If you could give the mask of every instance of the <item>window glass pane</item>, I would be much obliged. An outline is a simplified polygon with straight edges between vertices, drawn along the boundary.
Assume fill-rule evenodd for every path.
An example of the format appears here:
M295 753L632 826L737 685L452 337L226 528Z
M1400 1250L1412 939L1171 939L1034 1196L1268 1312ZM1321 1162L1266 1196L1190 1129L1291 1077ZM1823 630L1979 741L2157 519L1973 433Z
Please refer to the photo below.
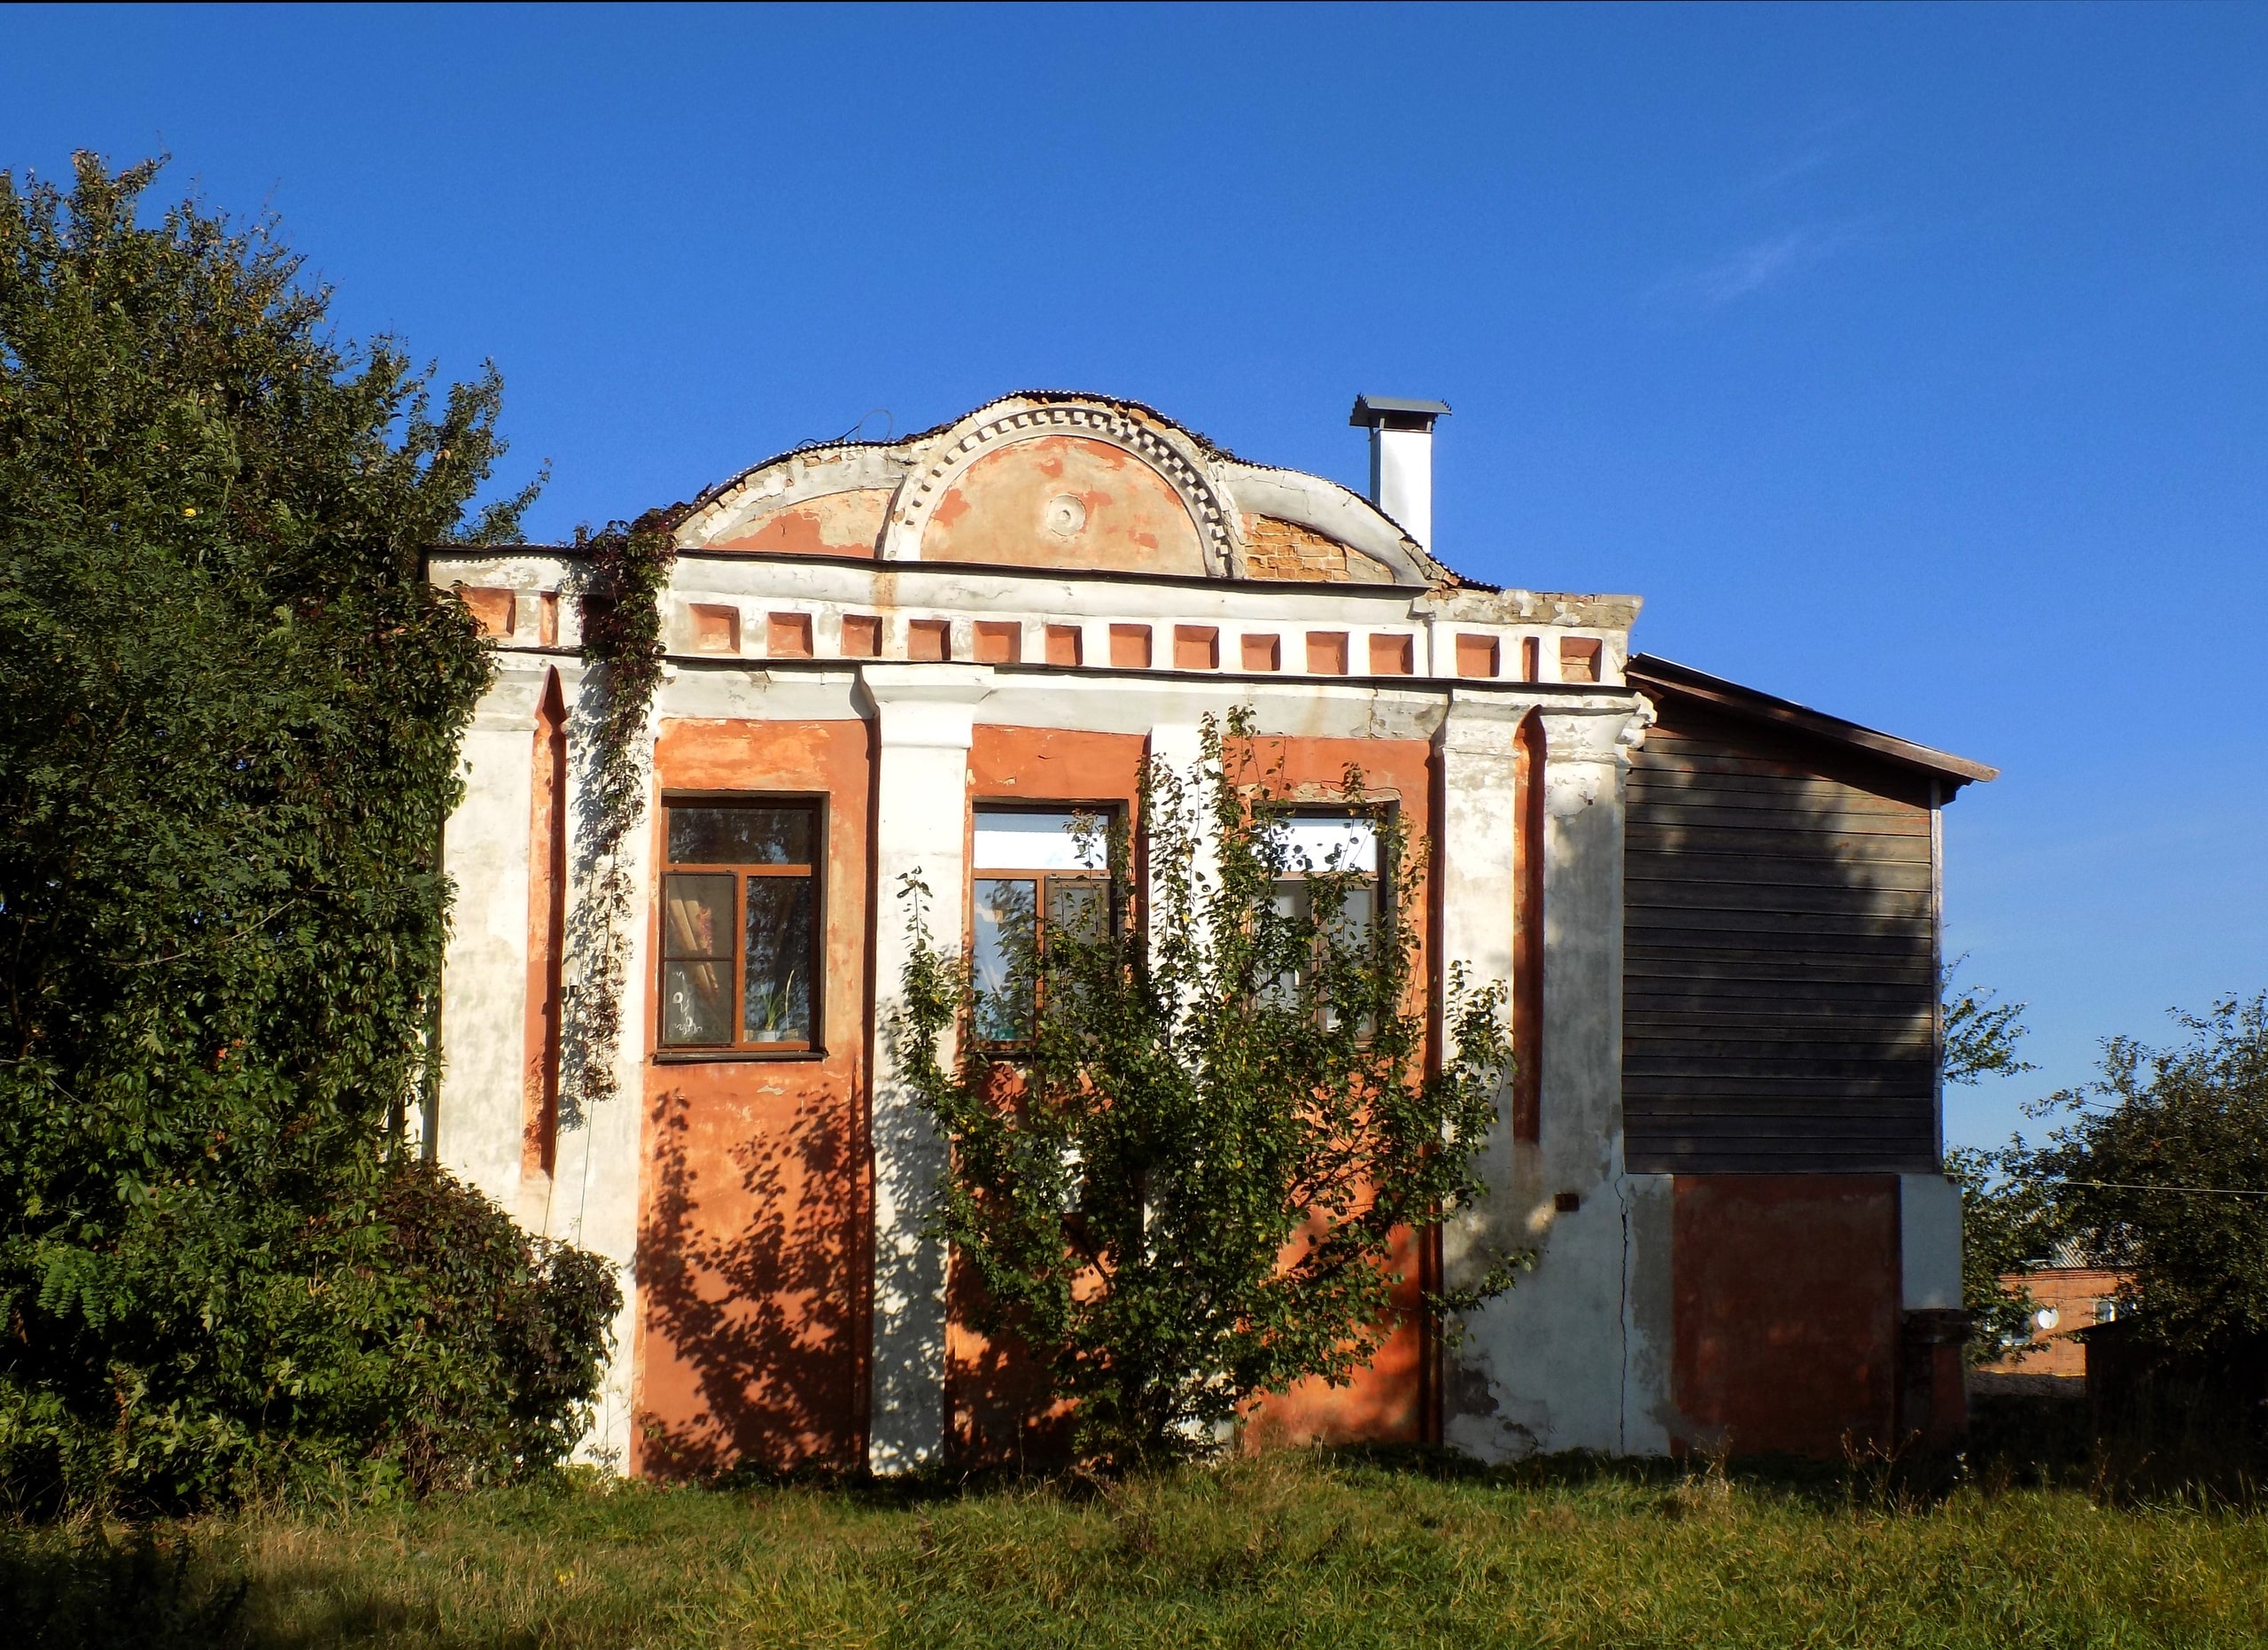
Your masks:
M1266 829L1270 838L1284 846L1286 870L1350 870L1374 874L1377 869L1377 822L1369 816L1336 816L1286 815L1271 821Z
M1368 941L1372 925L1374 891L1369 884L1348 887L1338 914L1328 928L1325 938L1333 946L1344 949L1358 947Z
M1309 919L1309 901L1308 891L1303 883L1279 883L1274 885L1270 900L1275 914L1296 925L1304 925ZM1284 971L1262 989L1258 997L1264 1007L1288 1008L1296 1001L1301 984L1301 970Z
M731 1042L731 1009L728 964L720 961L671 961L663 965L664 1008L662 1041L670 1045L724 1045Z
M672 864L813 864L815 809L806 806L672 806L668 811L668 855Z
M1027 952L1037 910L1037 883L1026 879L977 878L973 884L973 923L975 983L979 994L978 1036L989 1040L1015 1040L1029 1034L1029 982L1013 979L1019 952Z
M810 1042L812 1025L812 990L815 956L814 884L808 877L768 876L746 879L747 930L743 1003L743 1040L756 1043Z
M1081 941L1091 942L1102 938L1106 934L1108 901L1108 885L1100 879L1079 877L1055 877L1048 880L1048 917L1054 928Z
M729 958L734 924L733 878L728 875L672 875L665 879L664 956L670 958Z
M975 867L979 869L1069 870L1107 868L1107 823L1091 815L1095 829L1084 844L1074 830L1074 811L1032 812L979 808L975 814Z

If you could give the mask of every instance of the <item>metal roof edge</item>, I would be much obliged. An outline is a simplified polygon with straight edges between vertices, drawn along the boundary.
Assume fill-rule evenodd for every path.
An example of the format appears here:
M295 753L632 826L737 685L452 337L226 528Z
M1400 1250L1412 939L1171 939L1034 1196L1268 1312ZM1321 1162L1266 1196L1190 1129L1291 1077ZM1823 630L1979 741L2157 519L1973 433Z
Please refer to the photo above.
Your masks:
M1697 700L1733 714L1845 744L1954 781L1954 785L1994 780L2000 775L1998 768L1857 724L1658 657L1643 653L1632 656L1626 664L1625 676L1640 688L1653 686Z

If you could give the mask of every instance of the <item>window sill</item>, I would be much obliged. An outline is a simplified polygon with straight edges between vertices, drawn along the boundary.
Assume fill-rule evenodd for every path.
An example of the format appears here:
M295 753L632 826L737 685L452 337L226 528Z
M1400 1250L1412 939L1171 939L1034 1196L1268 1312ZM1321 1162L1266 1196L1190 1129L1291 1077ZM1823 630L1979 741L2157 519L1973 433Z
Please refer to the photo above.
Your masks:
M650 1057L655 1064L668 1066L713 1063L789 1062L820 1061L827 1057L823 1047L804 1049L755 1050L688 1048L657 1049Z

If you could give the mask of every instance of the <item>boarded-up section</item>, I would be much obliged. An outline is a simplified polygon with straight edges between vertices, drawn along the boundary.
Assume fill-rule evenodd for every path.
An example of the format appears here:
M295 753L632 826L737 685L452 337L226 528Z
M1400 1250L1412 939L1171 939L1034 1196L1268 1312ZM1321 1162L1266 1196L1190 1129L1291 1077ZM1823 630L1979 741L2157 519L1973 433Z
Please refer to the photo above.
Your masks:
M1634 661L1630 680L1656 701L1659 719L1632 760L1627 810L1623 1090L1628 1164L1638 1172L1934 1171L1938 1161L1933 798L1951 787L1910 765L1798 728L1742 716L1647 677Z

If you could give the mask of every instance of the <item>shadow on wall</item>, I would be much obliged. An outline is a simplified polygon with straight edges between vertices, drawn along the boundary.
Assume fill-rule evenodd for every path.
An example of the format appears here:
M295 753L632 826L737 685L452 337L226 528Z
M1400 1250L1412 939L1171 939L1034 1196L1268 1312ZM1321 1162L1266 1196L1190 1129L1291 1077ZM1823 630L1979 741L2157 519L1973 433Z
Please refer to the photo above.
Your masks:
M1933 1349L1903 1344L1916 1330L1901 1311L1899 1175L1938 1169L1935 1031L1938 984L1930 778L1863 749L1699 702L1633 665L1632 678L1660 712L1629 773L1626 878L1624 1090L1627 1158L1632 1171L1675 1175L1673 1241L1674 1432L1688 1446L1835 1456L1848 1440L1886 1444L1913 1428L1935 1433L1953 1418L1908 1400L1907 1387L1935 1383Z
M855 1217L860 1164L841 1095L806 1090L781 1109L781 1125L732 1145L724 1155L733 1178L704 1187L695 1163L694 1108L682 1091L670 1090L654 1106L653 1191L639 1246L647 1341L641 1468L654 1476L703 1479L746 1465L782 1471L856 1467L860 1369L858 1324L864 1294L862 1229Z

